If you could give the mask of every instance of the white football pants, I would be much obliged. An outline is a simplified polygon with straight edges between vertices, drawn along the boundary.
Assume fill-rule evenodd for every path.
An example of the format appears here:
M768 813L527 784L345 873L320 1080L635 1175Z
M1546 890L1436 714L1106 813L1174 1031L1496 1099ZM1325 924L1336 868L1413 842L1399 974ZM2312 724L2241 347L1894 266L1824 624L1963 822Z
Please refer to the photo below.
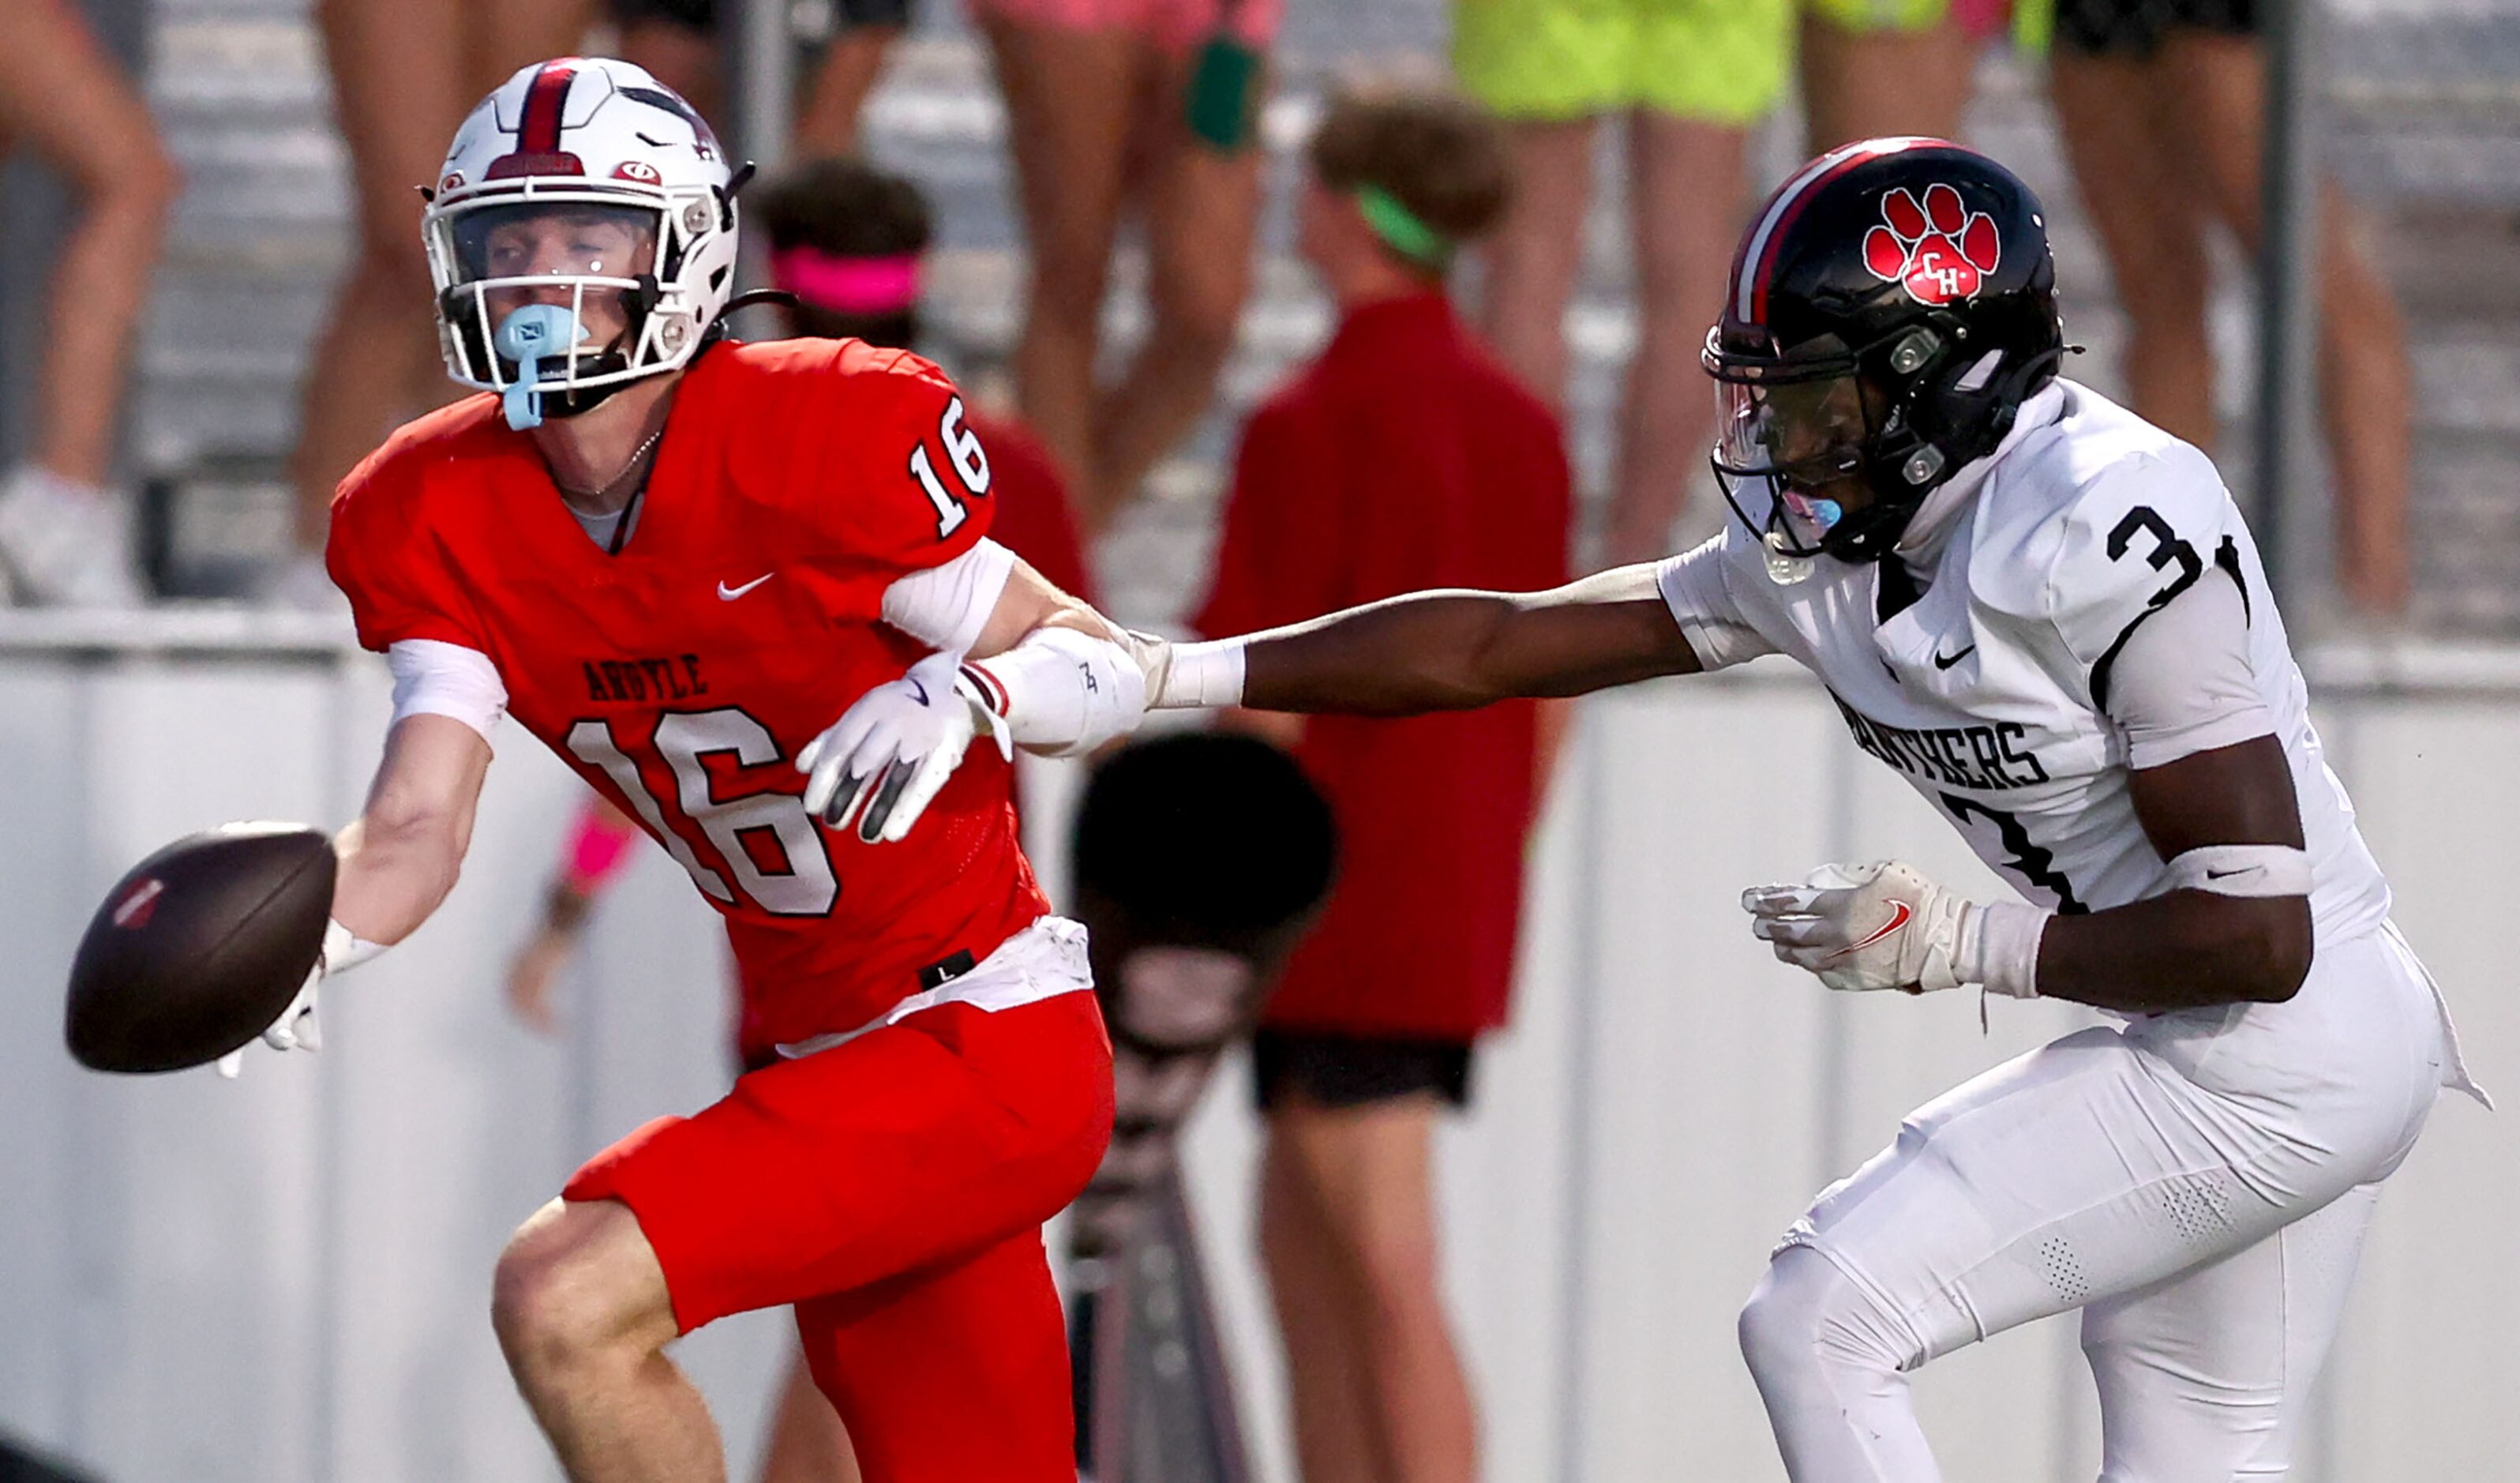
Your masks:
M1894 1144L1821 1195L1788 1235L1741 1317L1740 1338L1795 1483L1931 1483L1941 1477L1911 1407L1906 1373L1935 1357L2034 1319L2077 1308L2103 1413L2103 1483L2220 1483L2283 1477L2293 1431L2341 1315L2378 1186L2410 1149L2443 1082L2448 1035L2428 979L2394 929L2321 949L2293 1001L2182 1011L2076 1032L1971 1080L1908 1116Z

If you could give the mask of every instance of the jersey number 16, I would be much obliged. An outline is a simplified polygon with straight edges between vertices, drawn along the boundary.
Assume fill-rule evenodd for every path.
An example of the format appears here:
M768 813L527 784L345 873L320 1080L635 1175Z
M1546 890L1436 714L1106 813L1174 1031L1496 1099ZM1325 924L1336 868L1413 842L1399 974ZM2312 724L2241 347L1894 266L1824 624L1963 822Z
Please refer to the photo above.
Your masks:
M722 801L715 797L703 759L713 753L731 754L742 766L760 767L785 760L768 728L738 707L699 712L670 712L657 719L652 743L676 780L680 812L698 827L747 899L776 916L827 916L838 896L838 882L821 835L797 795L768 790ZM617 744L608 722L584 719L572 727L565 740L570 753L609 778L652 835L659 839L704 894L731 906L739 899L724 875L702 862L680 832L669 827L637 767ZM785 868L764 869L745 835L776 848Z

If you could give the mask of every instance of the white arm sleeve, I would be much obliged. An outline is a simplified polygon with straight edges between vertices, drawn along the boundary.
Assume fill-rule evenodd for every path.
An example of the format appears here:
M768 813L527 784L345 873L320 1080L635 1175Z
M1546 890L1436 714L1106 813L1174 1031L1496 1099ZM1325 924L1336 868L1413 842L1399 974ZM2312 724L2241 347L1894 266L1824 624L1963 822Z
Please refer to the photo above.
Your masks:
M1009 580L1016 557L1007 548L985 537L964 554L940 565L898 578L885 589L880 610L884 622L937 651L960 653L968 650L978 639Z
M440 714L462 722L488 740L507 707L508 694L493 662L477 650L440 641L413 639L392 643L385 653L393 679L393 722L418 714Z
M2115 658L2105 710L2127 742L2129 765L2137 770L2160 766L2185 756L2272 734L2275 727L2249 661L2249 620L2243 594L2228 570L2213 565L2190 587L2132 630Z
M1655 569L1658 588L1703 671L1710 672L1778 652L1746 620L1729 592L1725 568L1727 536L1717 536L1684 554L1665 559Z

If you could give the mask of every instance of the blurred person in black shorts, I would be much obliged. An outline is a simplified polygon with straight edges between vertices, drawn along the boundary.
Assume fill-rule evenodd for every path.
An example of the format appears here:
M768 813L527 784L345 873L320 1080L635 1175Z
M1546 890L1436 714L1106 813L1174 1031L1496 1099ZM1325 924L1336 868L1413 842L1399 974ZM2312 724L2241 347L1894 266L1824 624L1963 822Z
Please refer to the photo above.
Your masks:
M1260 1241L1287 1362L1297 1455L1307 1483L1468 1483L1478 1475L1476 1411L1451 1333L1439 1274L1432 1143L1441 1112L1466 1103L1476 1041L1508 1020L1527 836L1540 803L1561 708L1523 700L1470 712L1398 720L1236 712L1240 725L1290 749L1330 805L1340 841L1339 879L1270 997L1253 1041L1254 1085L1269 1126L1259 1200ZM1209 636L1244 632L1429 585L1534 591L1565 579L1571 486L1557 419L1461 320L1445 292L1448 263L1504 215L1508 174L1505 129L1468 99L1425 90L1347 90L1328 102L1298 207L1298 246L1336 302L1340 323L1328 345L1256 409L1241 438L1212 590L1193 627Z
M913 0L834 0L830 9L833 30L827 38L799 37L819 47L819 56L797 109L791 142L798 155L814 158L854 153L863 104L879 77L889 48L910 25ZM608 9L619 32L619 55L656 74L724 129L728 121L719 115L725 68L720 55L718 0L608 0Z
M2056 0L2050 84L2070 162L2104 247L2129 324L2124 372L2135 412L2209 452L2215 435L2214 361L2206 315L2211 277L2205 235L2216 224L2232 233L2245 254L2258 250L2261 202L2260 164L2267 100L2265 59L2256 34L2262 0ZM2318 382L2335 506L2336 584L2355 615L2386 621L2402 614L2410 589L2407 536L2411 382L2401 313L2362 238L2362 221L2332 181L2321 180L2318 213Z

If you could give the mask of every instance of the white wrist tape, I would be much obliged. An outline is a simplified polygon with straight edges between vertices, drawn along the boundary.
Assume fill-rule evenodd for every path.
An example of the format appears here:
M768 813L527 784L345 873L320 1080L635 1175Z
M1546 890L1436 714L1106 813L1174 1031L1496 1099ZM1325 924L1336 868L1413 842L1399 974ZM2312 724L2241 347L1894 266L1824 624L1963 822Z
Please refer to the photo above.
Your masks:
M1988 992L2022 999L2038 997L2036 978L2038 953L2044 931L2052 914L2019 901L1972 905L1963 918L1956 967L1962 982L1979 984Z
M1057 756L1081 754L1133 731L1146 709L1146 679L1135 658L1116 642L1065 627L1045 627L1029 633L1017 645L985 660L968 661L962 667L992 711L1004 719L1014 742L1036 752Z
M1239 705L1243 697L1246 638L1238 638L1162 646L1166 657L1148 701L1148 709L1202 708Z
M389 945L360 939L339 921L328 918L320 961L325 976L338 974L386 951Z
M2168 890L2191 889L2234 897L2268 897L2308 896L2314 885L2312 866L2305 850L2286 846L2256 844L2222 844L2196 847L2168 861L2166 875Z

